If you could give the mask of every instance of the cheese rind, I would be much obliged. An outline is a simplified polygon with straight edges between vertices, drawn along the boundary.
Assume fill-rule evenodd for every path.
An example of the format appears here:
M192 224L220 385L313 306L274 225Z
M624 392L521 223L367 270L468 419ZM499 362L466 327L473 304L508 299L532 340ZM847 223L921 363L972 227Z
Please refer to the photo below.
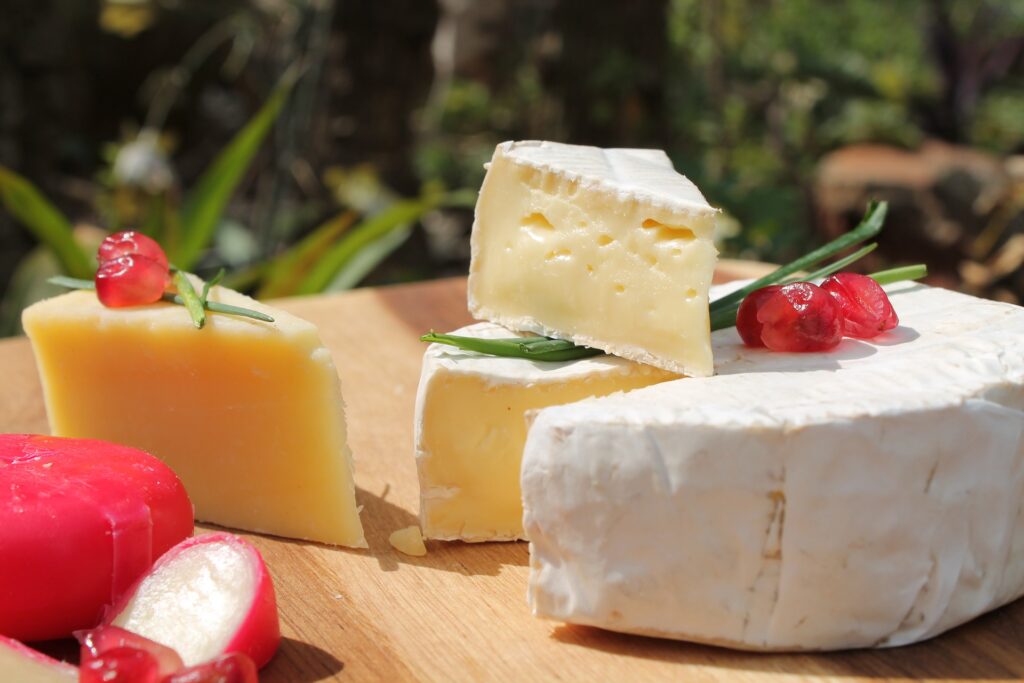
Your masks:
M785 354L743 347L734 329L714 333L718 376L670 382L631 393L542 410L531 427L524 453L522 480L526 532L531 540L530 605L538 616L626 631L761 650L834 649L901 645L929 638L1024 594L1024 315L1023 309L917 285L898 285L890 291L903 326L871 342L847 340L832 354Z
M536 362L523 359L491 357L435 343L425 353L416 406L415 445L420 487L420 515L424 536L435 539L472 541L523 540L519 478L522 450L526 437L526 413L535 409L631 389L678 377L672 373L607 355L570 362ZM455 334L487 338L509 338L516 333L489 323L479 323L456 331Z
M713 372L709 335L708 294L717 255L713 239L715 213L694 185L675 171L664 152L653 150L604 149L545 142L507 142L497 146L479 195L471 240L472 254L469 278L469 309L474 316L509 328L563 338L681 374L705 377Z
M196 330L183 307L164 304L117 309L103 307L92 292L76 291L35 304L23 313L23 325L33 345L42 380L51 431L56 435L95 438L136 446L166 461L184 482L200 520L252 531L354 547L366 547L355 501L351 457L347 444L339 376L313 324L224 288L213 288L210 300L259 310L274 317L274 323L215 313L208 315L205 328Z

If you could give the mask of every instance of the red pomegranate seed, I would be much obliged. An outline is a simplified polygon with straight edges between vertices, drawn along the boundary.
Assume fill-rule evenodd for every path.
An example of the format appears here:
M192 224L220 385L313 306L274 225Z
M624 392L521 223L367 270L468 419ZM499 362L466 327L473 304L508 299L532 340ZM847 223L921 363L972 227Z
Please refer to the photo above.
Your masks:
M827 278L822 284L822 288L829 292L839 305L844 317L844 334L847 336L866 339L872 338L885 331L896 327L899 323L898 317L886 293L878 283L868 276L852 273L838 273Z
M101 263L95 277L95 286L99 300L107 307L126 307L154 303L160 299L166 287L167 269L151 259L137 255L126 255Z
M763 324L757 319L757 312L768 296L781 289L782 285L771 285L756 290L745 297L738 310L737 315L736 327L743 341L747 346L756 347L761 347L765 345L761 338Z
M147 652L156 660L159 676L167 676L185 668L181 658L175 650L140 635L112 625L102 625L89 631L74 633L81 645L79 658L82 663L101 658L109 651L129 648Z
M107 651L97 658L82 662L79 671L79 683L158 683L161 679L156 659L146 651L131 647L119 647Z
M98 260L100 264L127 255L141 255L161 265L164 270L168 270L168 260L164 251L157 242L144 234L134 231L122 231L105 237L98 250Z
M797 352L827 351L838 345L843 335L843 319L841 309L829 293L817 286L807 282L799 282L783 286L766 297L757 311L757 319L762 325L761 338L765 346L774 351Z
M165 679L164 683L258 683L257 669L251 658L244 654L235 652L221 656L211 661L185 669Z

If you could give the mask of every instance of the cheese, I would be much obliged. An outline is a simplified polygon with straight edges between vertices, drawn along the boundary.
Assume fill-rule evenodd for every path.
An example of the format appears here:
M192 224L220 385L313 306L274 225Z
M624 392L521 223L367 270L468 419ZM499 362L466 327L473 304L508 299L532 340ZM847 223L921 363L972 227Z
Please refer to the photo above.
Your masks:
M536 362L523 359L490 357L434 343L425 353L415 412L415 444L421 493L420 520L426 537L445 540L488 541L523 539L519 476L522 450L526 435L526 411L631 389L678 377L666 371L606 355L572 362ZM516 334L491 323L481 323L459 330L455 334L489 338L509 338Z
M211 300L260 310L275 317L274 324L213 312L202 330L195 329L185 308L166 304L118 309L104 308L92 292L76 291L35 304L23 313L23 325L32 342L42 380L51 430L54 435L98 438L134 446L159 456L180 476L195 506L197 519L239 529L354 547L366 547L357 509L338 377L328 350L322 345L314 325L221 287L213 289Z
M79 679L77 667L51 658L15 640L0 636L0 680L12 683L76 683Z
M522 473L525 530L532 543L528 601L537 616L612 629L759 650L832 649L903 645L929 638L1024 595L1024 309L918 285L902 284L890 289L903 325L871 342L846 340L834 353L786 354L743 347L734 328L714 333L717 377L673 381L626 394L545 409L535 418L525 448Z
M516 329L562 338L681 374L707 377L713 370L709 333L708 294L717 254L712 237L716 212L691 182L675 172L665 152L653 150L604 149L534 141L501 143L497 148L480 191L472 234L468 308L475 317Z
M411 556L425 556L427 552L421 531L418 526L411 526L392 532L389 536L389 544L401 553Z

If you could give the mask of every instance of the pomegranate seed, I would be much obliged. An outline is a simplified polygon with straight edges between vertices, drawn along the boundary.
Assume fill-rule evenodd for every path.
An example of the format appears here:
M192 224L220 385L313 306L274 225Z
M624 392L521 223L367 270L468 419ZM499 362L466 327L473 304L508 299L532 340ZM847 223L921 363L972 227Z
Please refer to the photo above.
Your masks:
M238 652L223 655L212 661L197 665L181 671L166 679L166 683L257 683L258 679L256 667L251 658L244 654Z
M838 273L827 278L822 284L822 288L829 292L839 305L844 317L844 334L847 336L866 339L872 338L885 331L896 327L899 323L898 317L886 293L878 283L868 276L852 273Z
M126 307L154 303L160 299L165 290L168 270L151 259L138 255L123 255L101 264L95 276L95 285L99 300L107 307Z
M745 297L738 310L736 326L743 341L747 346L756 347L763 347L764 343L761 338L763 324L757 319L757 312L768 296L781 289L782 285L771 285L756 290Z
M105 237L98 250L98 260L100 264L127 255L141 255L161 265L165 271L169 269L168 260L164 251L157 242L144 234L134 231L122 231Z
M79 683L159 683L161 678L156 659L146 651L131 647L119 647L107 651L97 658L82 662L79 671Z
M99 659L112 650L130 648L144 651L150 654L156 662L160 676L167 676L184 668L184 663L176 651L171 648L151 640L143 636L112 625L106 625L84 632L76 632L75 635L81 644L81 653L80 658L83 663L95 659Z
M796 352L829 350L838 345L843 335L843 320L841 308L826 291L810 283L799 282L783 286L766 297L757 311L757 319L762 325L761 338L765 346L774 351Z

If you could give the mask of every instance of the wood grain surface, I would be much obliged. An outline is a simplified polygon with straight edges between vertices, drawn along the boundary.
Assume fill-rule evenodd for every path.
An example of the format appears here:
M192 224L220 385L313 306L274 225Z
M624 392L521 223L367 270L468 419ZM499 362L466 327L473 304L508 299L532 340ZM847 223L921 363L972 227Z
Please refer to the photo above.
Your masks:
M316 323L338 366L347 405L351 444L356 457L356 482L369 549L356 551L248 534L264 555L277 587L284 639L280 651L261 675L261 681L297 683L334 680L369 681L752 681L971 681L1024 680L1024 600L1008 606L927 643L893 650L787 655L744 653L666 640L630 636L533 619L525 603L528 553L527 543L475 544L428 542L429 554L419 559L397 553L386 541L392 530L416 524L418 489L412 450L412 417L423 347L417 336L430 328L445 330L467 323L464 279L454 279L278 302L281 307ZM47 424L33 357L26 339L0 342L0 432L47 432ZM723 262L719 279L757 275L764 267ZM44 644L51 653L74 651L70 644Z

